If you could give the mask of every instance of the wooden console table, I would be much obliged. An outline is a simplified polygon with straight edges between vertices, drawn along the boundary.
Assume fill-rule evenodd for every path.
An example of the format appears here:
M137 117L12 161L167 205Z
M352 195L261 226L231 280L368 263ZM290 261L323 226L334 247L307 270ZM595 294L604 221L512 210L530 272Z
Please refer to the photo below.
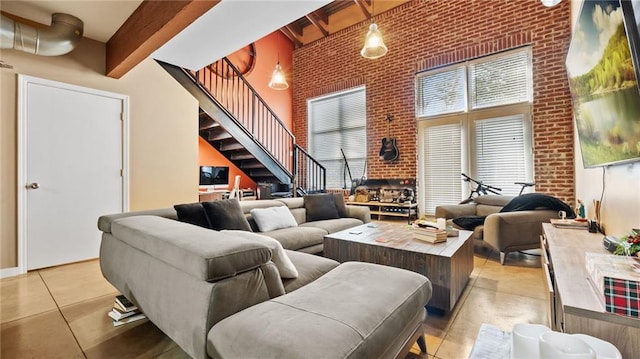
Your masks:
M368 206L372 215L376 215L379 220L384 216L403 217L407 218L409 224L413 215L417 216L418 209L417 207L417 203L404 203L369 201L371 202L352 202L350 201L346 203L349 205Z
M543 223L543 229L544 235L541 240L543 251L543 267L547 280L550 298L550 324L553 330L569 333L581 333L593 336L609 342L616 346L624 358L636 358L640 352L640 319L611 313L605 310L604 298L603 294L598 294L589 281L585 265L585 253L590 252L610 254L603 248L603 235L590 233L585 230L577 229L558 229L547 223Z

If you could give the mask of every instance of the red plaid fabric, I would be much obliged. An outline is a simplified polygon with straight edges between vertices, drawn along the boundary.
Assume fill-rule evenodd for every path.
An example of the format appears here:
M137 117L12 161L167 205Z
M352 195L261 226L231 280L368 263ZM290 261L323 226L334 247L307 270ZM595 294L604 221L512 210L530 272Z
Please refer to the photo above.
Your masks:
M638 282L634 281L608 277L604 276L604 289L606 307L606 311L622 315L636 317L640 317L640 291Z

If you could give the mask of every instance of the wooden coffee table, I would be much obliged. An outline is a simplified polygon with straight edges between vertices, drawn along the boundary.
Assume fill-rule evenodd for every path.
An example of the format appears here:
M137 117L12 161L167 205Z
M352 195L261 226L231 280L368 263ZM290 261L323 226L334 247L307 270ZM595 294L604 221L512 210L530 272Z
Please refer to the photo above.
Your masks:
M362 225L324 236L324 256L341 262L352 261L358 261L374 263L406 269L425 275L431 281L433 289L432 297L428 304L428 308L443 312L452 310L466 285L473 268L473 242L470 238L472 231L460 231L458 237L449 237L446 242L435 244L413 239L411 227L405 224L378 222ZM381 242L376 239L381 239L387 242Z

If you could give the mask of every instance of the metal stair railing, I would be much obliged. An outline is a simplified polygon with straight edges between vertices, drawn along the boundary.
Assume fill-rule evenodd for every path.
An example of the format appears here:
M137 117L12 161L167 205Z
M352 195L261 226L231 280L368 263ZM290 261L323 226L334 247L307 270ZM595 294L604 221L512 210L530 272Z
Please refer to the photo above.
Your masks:
M294 170L292 155L295 137L262 98L229 60L226 57L197 71L190 73L195 81L199 83L203 89L209 93L215 101L233 117L238 125L245 129L282 167L292 174Z
M296 144L295 137L232 63L226 57L197 71L185 71L220 107L226 110L240 127L244 129L269 155L279 163L281 167L291 174L291 181L305 193L322 192L326 191L326 169L303 149Z
M311 193L326 192L326 168L311 156L302 148L296 144L294 146L294 164L296 171L294 172L295 178L294 184L296 189L303 189L302 193Z

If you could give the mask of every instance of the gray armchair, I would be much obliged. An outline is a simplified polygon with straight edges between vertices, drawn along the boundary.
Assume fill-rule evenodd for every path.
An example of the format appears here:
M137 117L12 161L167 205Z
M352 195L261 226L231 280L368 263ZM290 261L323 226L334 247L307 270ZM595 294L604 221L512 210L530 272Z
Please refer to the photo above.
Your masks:
M539 238L542 233L542 223L547 222L552 218L557 218L557 210L540 209L500 213L500 210L514 197L495 195L478 196L473 202L461 205L446 205L436 207L436 218L444 218L451 219L464 216L486 216L485 224L475 227L472 238L482 240L500 252L500 261L503 265L508 252L538 248L540 244Z

